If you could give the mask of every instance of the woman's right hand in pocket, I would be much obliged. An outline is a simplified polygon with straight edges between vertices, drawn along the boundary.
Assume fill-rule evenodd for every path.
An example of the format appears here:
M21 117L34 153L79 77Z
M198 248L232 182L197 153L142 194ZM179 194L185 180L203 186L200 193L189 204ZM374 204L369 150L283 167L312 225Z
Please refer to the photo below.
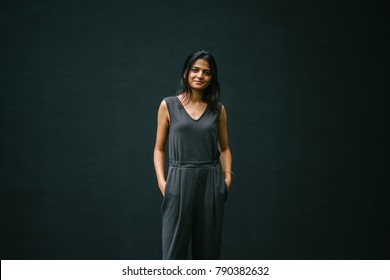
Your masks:
M165 193L166 181L164 181L161 186L159 186L161 192L164 197L165 197Z

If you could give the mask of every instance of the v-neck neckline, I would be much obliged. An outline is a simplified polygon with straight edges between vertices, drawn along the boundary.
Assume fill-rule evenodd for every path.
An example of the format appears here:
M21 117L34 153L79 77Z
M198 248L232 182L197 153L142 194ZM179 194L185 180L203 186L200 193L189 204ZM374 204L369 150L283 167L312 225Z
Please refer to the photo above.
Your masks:
M207 105L203 112L200 116L199 118L195 119L191 117L191 116L185 108L180 99L179 96L176 96L177 100L182 107L186 114L192 121L197 122L203 117L208 109L209 105L207 103Z

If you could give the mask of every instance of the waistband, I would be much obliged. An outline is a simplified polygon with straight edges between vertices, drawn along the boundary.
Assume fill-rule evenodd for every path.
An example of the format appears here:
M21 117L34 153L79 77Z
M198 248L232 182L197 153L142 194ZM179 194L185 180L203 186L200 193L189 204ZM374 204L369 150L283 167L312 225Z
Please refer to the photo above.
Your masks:
M189 168L201 168L214 167L218 165L218 160L214 160L212 161L169 161L169 165L174 167Z

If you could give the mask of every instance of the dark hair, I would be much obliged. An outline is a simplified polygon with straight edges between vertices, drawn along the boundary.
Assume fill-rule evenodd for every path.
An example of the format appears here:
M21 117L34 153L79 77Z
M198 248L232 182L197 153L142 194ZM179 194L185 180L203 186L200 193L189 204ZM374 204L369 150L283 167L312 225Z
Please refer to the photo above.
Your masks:
M189 99L184 102L189 102L192 97L192 93L191 88L188 82L188 76L191 69L196 60L200 59L204 59L209 63L211 70L211 82L209 86L205 89L203 93L202 100L208 104L212 112L218 112L218 103L220 95L220 88L218 80L217 70L217 66L215 61L212 55L208 51L202 50L201 51L197 51L189 55L185 61L181 77L181 86L178 91L177 95L185 93L189 94Z

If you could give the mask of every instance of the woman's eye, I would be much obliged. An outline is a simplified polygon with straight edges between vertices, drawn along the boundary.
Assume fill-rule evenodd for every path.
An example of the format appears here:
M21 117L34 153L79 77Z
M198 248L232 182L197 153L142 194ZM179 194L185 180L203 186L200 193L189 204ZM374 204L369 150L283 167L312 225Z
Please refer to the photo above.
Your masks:
M191 71L195 73L198 72L198 69L194 68L192 68Z
M209 76L211 75L211 72L209 71L204 71L204 75Z

